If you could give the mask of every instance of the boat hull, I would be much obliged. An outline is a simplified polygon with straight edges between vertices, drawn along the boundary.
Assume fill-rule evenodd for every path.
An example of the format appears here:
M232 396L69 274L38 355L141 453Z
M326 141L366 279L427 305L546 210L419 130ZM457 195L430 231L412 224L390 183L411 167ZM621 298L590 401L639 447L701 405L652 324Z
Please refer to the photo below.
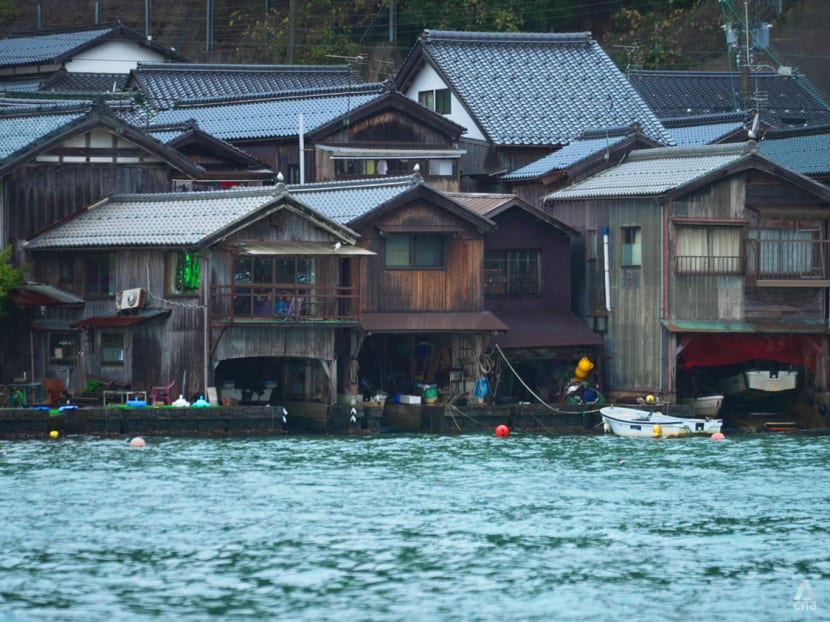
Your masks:
M724 379L723 388L725 394L733 395L747 392L760 393L773 393L796 390L798 371L781 371L775 372L760 370L750 370Z
M656 412L650 412L637 409L621 407L605 407L600 410L606 429L619 436L649 438L659 437L666 438L700 435L710 435L721 430L722 420L718 419L675 417Z

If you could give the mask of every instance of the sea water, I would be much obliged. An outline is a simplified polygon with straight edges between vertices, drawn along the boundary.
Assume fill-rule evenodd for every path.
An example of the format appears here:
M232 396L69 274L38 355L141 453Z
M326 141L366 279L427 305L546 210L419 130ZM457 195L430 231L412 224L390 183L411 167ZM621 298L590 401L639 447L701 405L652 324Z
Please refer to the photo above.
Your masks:
M0 441L0 621L265 620L470 620L830 620L830 436L787 434L665 440L513 433L505 439L486 434L450 436L298 437L213 439L147 438L146 448L130 447L126 440L63 437L46 441Z

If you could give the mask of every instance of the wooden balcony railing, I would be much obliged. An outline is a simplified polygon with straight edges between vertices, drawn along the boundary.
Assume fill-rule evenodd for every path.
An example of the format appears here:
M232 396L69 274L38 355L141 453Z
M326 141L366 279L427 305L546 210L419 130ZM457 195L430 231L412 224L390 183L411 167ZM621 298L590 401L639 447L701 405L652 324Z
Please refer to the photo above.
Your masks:
M256 283L231 285L211 285L210 304L210 314L213 321L233 322L268 321L287 323L335 322L347 323L359 321L359 300L357 287L328 287L301 285L291 285Z
M829 286L827 268L827 240L768 240L748 239L746 243L747 272L747 284L758 286L782 286L825 287Z

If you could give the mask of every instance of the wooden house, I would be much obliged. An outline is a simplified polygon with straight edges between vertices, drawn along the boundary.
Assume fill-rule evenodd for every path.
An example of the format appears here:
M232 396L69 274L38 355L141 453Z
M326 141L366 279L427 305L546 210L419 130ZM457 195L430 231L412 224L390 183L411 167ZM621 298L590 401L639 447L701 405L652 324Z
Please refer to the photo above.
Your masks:
M491 384L496 401L516 400L537 401L530 391L543 400L555 402L565 400L564 390L572 378L578 361L585 356L600 365L602 358L602 336L572 311L571 270L571 241L579 235L576 230L513 195L469 193L449 193L450 197L477 213L495 222L497 228L486 235L484 249L484 285L485 307L507 326L508 330L493 337L488 361L493 370ZM603 371L598 366L591 379L600 379Z
M139 62L183 61L173 48L164 47L142 34L119 23L65 29L57 29L15 34L0 40L0 92L47 91L67 94L74 93L123 92L131 70L135 69Z
M787 404L760 401L743 408L780 414L800 403L817 406L816 393L826 395L828 383L827 357L828 277L827 235L830 224L830 193L826 187L758 155L755 143L643 150L631 152L625 161L546 197L546 211L581 230L586 237L587 255L574 261L594 276L578 295L608 312L607 363L609 385L620 394L657 393L668 398L689 397L700 391L723 391L726 378L756 369L771 375L786 369L798 375L798 391L791 392Z
M589 33L499 33L426 30L404 62L396 78L396 86L401 92L467 129L459 145L466 152L461 162L463 191L482 192L501 191L498 176L525 166L574 141L586 130L603 127L627 127L637 123L644 135L662 145L672 144L671 138L634 88Z
M394 177L409 174L417 164L424 179L439 189L458 190L460 176L459 161L464 152L457 145L464 128L380 84L365 84L302 91L264 96L238 96L228 102L226 98L208 105L204 102L194 105L181 104L173 109L160 111L146 122L149 131L193 121L205 132L231 143L283 174L288 183L297 184L356 179Z

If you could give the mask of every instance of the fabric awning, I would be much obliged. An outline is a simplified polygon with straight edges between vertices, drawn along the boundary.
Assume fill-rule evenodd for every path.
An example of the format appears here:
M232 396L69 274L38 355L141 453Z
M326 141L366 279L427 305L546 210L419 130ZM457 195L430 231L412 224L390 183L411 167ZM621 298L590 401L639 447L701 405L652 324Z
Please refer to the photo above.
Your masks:
M17 287L11 289L8 294L10 299L15 303L22 306L43 306L72 305L83 304L84 300L72 294L49 285L38 283L26 283Z
M239 253L245 255L319 255L354 256L362 256L377 255L372 251L358 246L344 245L336 245L332 243L322 242L284 241L260 242L248 242L240 243L235 247Z
M595 346L603 343L602 338L591 330L584 321L569 310L561 309L535 313L505 312L498 312L498 317L508 328L507 332L494 337L493 342L503 348L529 348L575 346Z
M95 316L83 319L71 325L77 328L89 328L93 327L98 328L113 328L128 327L149 320L168 316L172 313L170 309L153 309L149 310L142 310L134 313L114 314Z
M489 311L482 312L447 312L437 313L433 312L401 313L365 313L361 315L360 324L365 331L378 333L385 332L393 333L402 332L463 332L506 331L508 327Z

